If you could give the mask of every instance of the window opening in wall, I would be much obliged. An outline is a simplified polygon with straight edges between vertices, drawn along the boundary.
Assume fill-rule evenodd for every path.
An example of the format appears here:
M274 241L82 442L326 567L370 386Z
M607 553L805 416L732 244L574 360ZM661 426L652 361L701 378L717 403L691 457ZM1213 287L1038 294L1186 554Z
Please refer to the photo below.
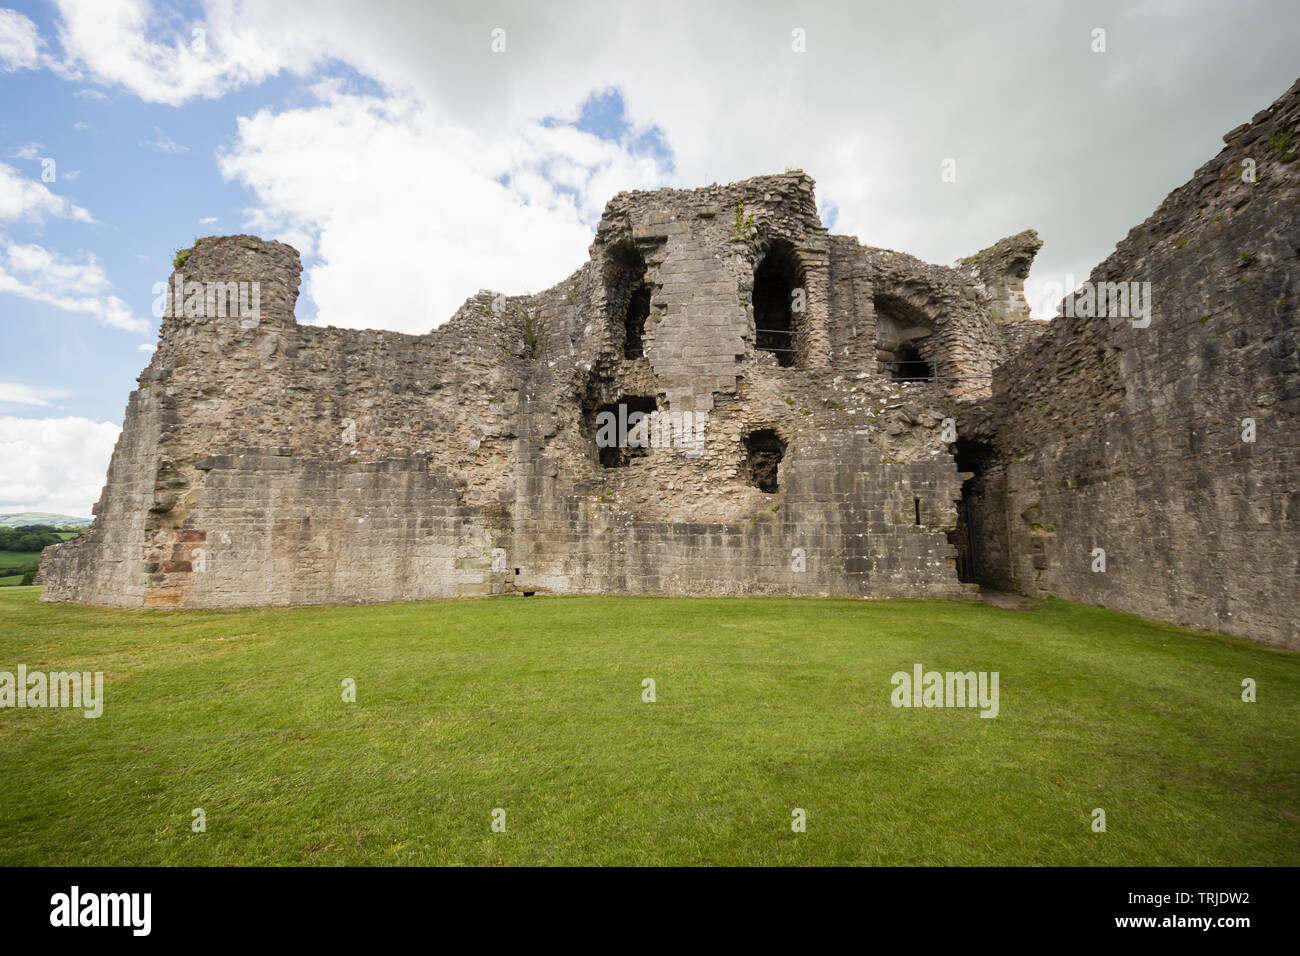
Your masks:
M642 283L631 293L626 310L624 356L627 360L644 357L644 333L646 321L649 315L651 294L648 286Z
M753 304L757 349L773 353L781 367L795 366L802 353L802 331L797 327L801 313L796 311L796 303L802 310L806 303L803 273L797 252L788 240L777 239L773 241L755 270L752 300Z
M779 490L778 471L786 449L786 443L773 429L762 429L750 433L745 438L748 467L752 483L762 491L769 494L775 493Z
M623 339L623 357L627 360L644 357L644 340L646 321L650 313L651 288L646 280L647 268L645 259L638 247L628 239L612 245L606 254L603 275L608 314L615 335L621 332Z
M597 408L590 425L600 465L605 468L627 467L635 459L649 456L653 424L652 416L657 410L656 398L647 396L622 396L615 402L602 405Z

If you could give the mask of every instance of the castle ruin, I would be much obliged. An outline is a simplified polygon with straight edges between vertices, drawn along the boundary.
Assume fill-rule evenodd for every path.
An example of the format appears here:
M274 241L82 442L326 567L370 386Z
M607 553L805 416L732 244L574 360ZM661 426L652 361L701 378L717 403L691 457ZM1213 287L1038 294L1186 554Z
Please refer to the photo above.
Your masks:
M1091 273L1102 300L1046 323L1030 320L1022 285L1041 242L1028 230L946 268L827 232L817 213L812 180L800 170L702 189L620 193L607 204L585 265L555 287L530 297L481 292L426 336L298 325L293 317L301 266L294 248L244 235L199 240L178 270L157 349L131 398L92 529L43 556L44 600L161 608L377 602L530 593L975 598L981 584L1111 607L1157 619L1300 648L1300 501L1296 413L1300 398L1300 216L1300 84L1225 139L1226 145ZM214 314L209 290L256 282L259 314ZM1145 320L1116 307L1117 284L1150 290ZM1256 181L1242 178L1245 159L1259 169Z

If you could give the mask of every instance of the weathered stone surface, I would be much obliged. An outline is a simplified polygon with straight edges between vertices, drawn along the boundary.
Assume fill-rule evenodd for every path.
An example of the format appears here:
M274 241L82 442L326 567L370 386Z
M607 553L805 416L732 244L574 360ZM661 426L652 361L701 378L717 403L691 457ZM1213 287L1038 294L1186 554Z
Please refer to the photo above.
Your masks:
M1149 327L1135 327L1130 317L1061 315L1041 338L996 370L996 400L972 406L961 415L965 454L979 466L966 496L974 563L982 580L1031 594L1045 593L1300 648L1300 442L1295 423L1300 404L1300 342L1295 311L1300 285L1300 87L1299 83L1268 109L1224 138L1228 146L1176 191L1091 274L1090 282L1149 282L1153 308ZM1097 548L1105 550L1105 571L1092 571ZM1255 421L1255 441L1243 441L1246 418ZM1256 182L1243 181L1247 160L1255 161Z
M697 190L621 193L606 208L586 266L548 292L522 298L479 292L445 325L425 336L298 326L291 315L301 268L291 247L244 236L200 240L180 269L186 283L259 283L260 321L169 309L156 353L133 396L93 529L45 561L46 599L163 607L383 601L524 591L971 597L976 588L956 580L952 530L961 486L940 427L962 394L988 394L996 341L985 298L961 272L827 235L817 214L812 180L797 172ZM705 415L704 442L621 456L622 467L603 467L595 439L597 410L624 400L643 400L662 413ZM887 380L879 355L912 340L945 377L973 368L985 378L902 383ZM760 322L789 321L786 334L755 326L755 272L763 262L778 263L801 302L782 319L768 295ZM760 489L750 451L746 439L765 430L777 435L776 491ZM627 312L637 294L650 304L635 341L629 345ZM875 302L906 314L882 339ZM758 348L762 334L786 348L788 352Z
M1092 279L1152 283L1155 315L1146 329L1119 319L1058 318L1049 325L1028 320L1022 282L1040 242L1032 230L1003 240L951 269L826 233L817 215L812 180L800 171L700 189L621 193L608 203L585 265L551 290L518 298L478 292L442 327L421 336L296 325L293 314L301 266L291 247L244 236L200 240L180 270L188 283L259 283L262 307L258 321L178 307L165 317L159 346L132 399L92 529L43 558L44 599L159 608L358 602L515 593L750 594L971 598L979 581L1073 598L1292 646L1297 645L1297 354L1296 103L1296 89L1229 138L1229 147L1125 240ZM706 416L703 441L639 449L596 446L602 411L629 409ZM1261 181L1247 186L1238 175L1243 157L1257 158ZM1259 422L1256 443L1238 439L1245 417ZM1090 572L1092 548L1106 548L1107 571Z

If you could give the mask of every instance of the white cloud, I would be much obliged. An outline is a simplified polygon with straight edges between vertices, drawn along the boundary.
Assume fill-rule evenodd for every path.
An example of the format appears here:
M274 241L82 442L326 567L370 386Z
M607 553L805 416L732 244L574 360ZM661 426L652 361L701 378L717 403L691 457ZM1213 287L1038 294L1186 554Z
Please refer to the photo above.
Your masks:
M198 220L199 224L206 225L212 224L218 222L218 217L212 216L208 217L203 217Z
M92 504L98 499L120 428L115 424L74 417L36 419L0 416L0 512L34 510L89 517Z
M944 263L1034 226L1047 241L1034 270L1057 275L1100 258L1219 145L1218 138L1294 82L1294 0L1259 0L1249 18L1217 0L1007 4L992 12L980 5L918 0L908 5L671 1L621 7L616 15L592 16L589 4L555 2L499 8L391 1L361 5L344 0L203 0L192 15L137 0L57 0L64 69L159 104L218 97L281 72L308 73L336 62L376 82L386 102L354 111L362 125L389 136L391 158L340 129L336 161L358 158L365 182L316 198L312 188L336 189L337 177L289 181L291 159L308 170L320 157L298 150L285 137L295 122L322 144L332 138L317 126L349 112L337 103L254 118L229 158L229 173L251 185L260 200L252 222L323 259L309 273L310 289L330 321L421 325L386 311L410 298L341 288L346 281L365 289L392 235L433 243L419 262L440 264L432 312L477 286L546 285L581 262L577 231L616 182L645 189L662 181L658 167L630 162L631 151L598 172L574 130L538 126L540 116L574 116L591 91L617 86L640 128L657 124L674 153L671 181L678 186L728 181L798 165L816 178L822 207L838 210L835 231ZM503 194L531 205L509 221L523 231L513 236L501 225L490 173L512 176ZM17 58L30 65L40 42L22 17ZM1088 51L1095 23L1111 23L1111 51L1100 57ZM489 30L507 29L507 53L492 54ZM1120 144L1141 162L1098 162ZM958 182L943 183L939 163L957 159ZM791 50L791 29L806 29L806 54ZM476 221L465 208L469 196L488 202ZM360 200L379 200L368 220L353 209ZM528 270L531 278L497 270L503 264ZM423 175L415 158L426 153L433 160ZM523 256L524 239L544 243Z
M42 62L40 51L42 41L35 23L21 14L9 9L0 9L0 68L7 72L14 72L24 69L36 69Z
M88 211L65 198L52 193L44 184L23 178L17 169L0 162L0 221L25 219L32 221L41 221L49 215L89 223L96 222Z
M43 143L35 142L30 142L21 146L14 150L13 157L24 160L33 160L40 157L44 149Z
M151 343L142 343L137 346L137 350L143 352L152 354L156 350L156 346Z
M306 285L323 323L422 332L446 320L467 297L488 286L510 293L543 288L560 281L583 261L604 201L622 188L666 182L667 171L654 161L636 157L620 146L572 128L528 124L500 143L487 139L410 100L351 95L334 83L318 86L319 105L275 114L266 110L240 121L237 146L219 159L222 175L245 182L262 201L245 227L286 241L319 258L307 271Z
M153 140L141 141L141 146L165 153L176 153L188 151L188 147L178 144L165 135L161 128L154 127L155 136ZM84 124L75 124L79 126L84 126Z
M273 5L225 0L208 4L202 19L189 20L172 11L158 11L145 0L56 0L61 14L58 36L67 57L67 68L89 72L98 83L123 86L145 101L177 105L196 97L217 98L240 86L259 82L284 69L306 70L325 53L312 49L313 42L328 47L316 14L305 8L295 11L305 19L296 27L262 9ZM323 20L329 10L316 11Z
M0 293L8 292L67 311L91 315L105 325L128 332L143 333L150 329L149 321L135 316L127 303L111 292L112 284L94 256L87 254L82 262L69 261L37 244L18 244L0 234Z
M49 406L47 399L58 397L65 393L14 383L0 382L0 405L9 404L14 404L40 406Z
M91 88L86 88L76 91L73 95L77 97L82 98L104 101L108 101L109 97L101 91Z

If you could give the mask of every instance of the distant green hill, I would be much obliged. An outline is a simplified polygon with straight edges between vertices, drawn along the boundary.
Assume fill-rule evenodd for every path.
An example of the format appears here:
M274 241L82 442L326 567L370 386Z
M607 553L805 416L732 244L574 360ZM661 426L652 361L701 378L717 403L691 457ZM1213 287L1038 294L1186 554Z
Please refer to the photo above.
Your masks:
M58 527L87 527L92 523L92 519L52 513L26 512L13 514L0 514L0 527L16 527L40 524Z

